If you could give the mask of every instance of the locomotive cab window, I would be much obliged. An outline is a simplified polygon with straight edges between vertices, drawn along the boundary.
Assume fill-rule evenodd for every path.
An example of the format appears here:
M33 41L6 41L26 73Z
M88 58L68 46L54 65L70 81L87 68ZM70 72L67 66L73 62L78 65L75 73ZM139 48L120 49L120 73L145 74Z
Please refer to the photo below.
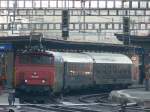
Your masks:
M44 65L44 64L48 65L52 65L54 62L53 61L53 57L49 55L19 55L19 63L22 64L40 64Z
M22 64L29 64L30 62L30 57L26 55L23 55L19 56L19 63Z

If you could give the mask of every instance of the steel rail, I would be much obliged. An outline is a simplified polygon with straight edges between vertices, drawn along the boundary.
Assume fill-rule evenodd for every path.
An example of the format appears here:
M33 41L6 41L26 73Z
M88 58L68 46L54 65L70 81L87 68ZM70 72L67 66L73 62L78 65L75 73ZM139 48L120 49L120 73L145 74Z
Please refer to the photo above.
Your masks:
M95 111L97 110L94 110L89 109L85 108L73 107L64 106L60 105L53 106L49 106L35 105L28 105L27 107L35 108L49 111L63 112L103 112L100 110Z

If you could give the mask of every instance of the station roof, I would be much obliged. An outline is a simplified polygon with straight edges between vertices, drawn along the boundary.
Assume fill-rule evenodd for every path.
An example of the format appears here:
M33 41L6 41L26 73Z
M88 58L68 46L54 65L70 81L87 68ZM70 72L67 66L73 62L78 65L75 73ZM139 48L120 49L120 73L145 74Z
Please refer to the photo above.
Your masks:
M130 44L133 45L139 46L143 48L145 53L149 53L150 51L150 35L145 36L131 35L117 34L115 34L118 40L123 41L125 41L123 42L129 44L129 40L130 42Z
M150 35L145 36L131 35L117 34L115 34L118 40L123 41L128 41L129 36L130 37L130 41L133 43L138 43L141 42L139 43L143 42L146 43L144 42L148 42L149 44L150 40ZM127 37L128 37L128 38L127 39Z
M51 39L48 37L39 38L41 37L37 35L31 37L30 35L25 35L27 36L6 36L0 37L0 43L11 43L15 49L24 49L27 45L31 44L35 45L40 43L40 39L42 44L46 49L61 51L66 51L64 50L71 51L99 51L116 52L132 52L133 50L139 52L140 52L141 47L134 46L130 46L117 44L96 43L88 42L82 42L68 41L53 39Z

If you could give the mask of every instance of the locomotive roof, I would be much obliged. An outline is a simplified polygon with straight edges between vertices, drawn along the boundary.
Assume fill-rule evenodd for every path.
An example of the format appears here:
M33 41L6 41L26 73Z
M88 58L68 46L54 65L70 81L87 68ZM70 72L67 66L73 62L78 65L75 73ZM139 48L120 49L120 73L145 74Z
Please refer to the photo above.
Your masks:
M131 59L127 56L123 54L111 53L97 53L88 52L84 53L87 54L92 57L95 62L98 63L115 63L128 64L132 64L132 63Z

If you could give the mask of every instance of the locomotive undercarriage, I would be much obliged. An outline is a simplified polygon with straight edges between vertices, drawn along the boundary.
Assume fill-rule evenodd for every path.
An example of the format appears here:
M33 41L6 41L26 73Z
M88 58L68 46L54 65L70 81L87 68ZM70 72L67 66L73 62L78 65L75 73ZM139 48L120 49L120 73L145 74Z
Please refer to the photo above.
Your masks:
M76 89L70 88L64 88L64 90L61 90L61 91L57 93L53 93L53 91L51 87L47 86L31 86L23 85L17 88L16 89L16 97L18 97L19 98L21 103L25 102L40 103L38 102L43 103L50 102L54 97L59 96L62 94L79 94L88 93L95 92L93 93L102 92L110 92L112 90L117 89L121 89L125 88L123 89L129 88L127 87L131 84L107 84L99 85L93 84L95 85L91 85L87 87L85 87L83 86L77 89L76 87Z
M16 87L15 92L15 96L19 98L21 103L23 102L27 102L25 101L29 102L33 101L33 103L36 102L34 103L41 102L47 102L49 99L51 95L52 91L51 87L47 86L34 86L23 85Z
M21 86L16 88L16 92L26 93L36 95L40 94L38 95L43 94L47 94L51 93L52 90L51 87L47 86L33 86L21 85Z

